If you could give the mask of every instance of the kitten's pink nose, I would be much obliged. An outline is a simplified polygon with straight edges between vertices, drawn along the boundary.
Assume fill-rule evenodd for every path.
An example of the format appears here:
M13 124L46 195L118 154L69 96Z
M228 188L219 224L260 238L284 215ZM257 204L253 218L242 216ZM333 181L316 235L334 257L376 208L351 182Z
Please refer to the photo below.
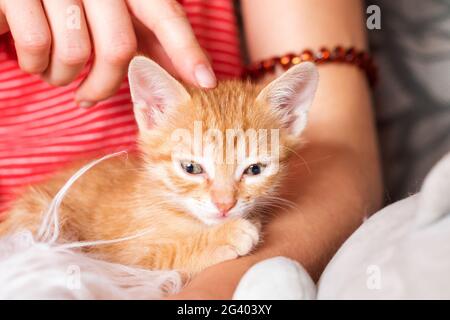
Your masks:
M236 199L228 199L230 200L220 201L215 201L214 203L217 208L218 208L219 212L222 217L226 217L229 211L234 207L236 203Z
M221 217L226 217L230 210L235 206L237 201L236 192L234 185L230 184L221 184L215 185L211 188L211 199L214 204L217 208Z

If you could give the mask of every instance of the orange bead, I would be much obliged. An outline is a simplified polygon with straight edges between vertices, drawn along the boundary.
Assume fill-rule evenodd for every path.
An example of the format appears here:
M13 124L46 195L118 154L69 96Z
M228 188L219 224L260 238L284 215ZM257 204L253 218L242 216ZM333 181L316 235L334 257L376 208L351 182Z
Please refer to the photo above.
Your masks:
M331 55L330 51L326 48L321 48L319 52L316 56L316 62L320 63L325 62L329 60Z
M295 57L294 54L287 54L283 56L282 56L279 61L284 70L287 70L292 64L292 59Z
M298 56L294 56L291 60L292 65L296 65L302 62L302 59Z
M312 51L310 50L305 50L301 53L300 57L302 62L303 61L314 61L314 56Z

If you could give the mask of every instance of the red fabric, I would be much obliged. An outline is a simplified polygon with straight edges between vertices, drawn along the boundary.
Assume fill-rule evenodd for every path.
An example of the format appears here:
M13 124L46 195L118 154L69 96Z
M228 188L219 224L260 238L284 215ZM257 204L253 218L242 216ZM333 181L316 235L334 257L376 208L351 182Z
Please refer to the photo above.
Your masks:
M53 87L40 80L38 76L25 74L19 68L15 57L3 35L0 39L0 212L7 208L7 204L13 199L20 187L42 180L56 169L78 157L102 153L133 149L135 141L136 129L130 98L128 83L125 81L115 96L91 109L85 110L78 108L74 102L74 92L84 75L67 87ZM231 0L186 0L181 1L200 43L211 57L214 69L219 79L240 76L242 68L237 27Z

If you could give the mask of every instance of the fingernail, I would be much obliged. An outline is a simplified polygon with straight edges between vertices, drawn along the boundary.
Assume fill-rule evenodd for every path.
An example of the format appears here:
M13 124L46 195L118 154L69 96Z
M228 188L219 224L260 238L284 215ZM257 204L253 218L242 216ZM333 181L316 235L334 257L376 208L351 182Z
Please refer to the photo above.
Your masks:
M200 64L195 67L194 71L194 75L199 86L205 88L213 88L216 86L217 82L216 78L214 74L210 68L203 64Z
M89 108L95 105L95 102L89 101L81 101L77 103L79 107L84 108Z

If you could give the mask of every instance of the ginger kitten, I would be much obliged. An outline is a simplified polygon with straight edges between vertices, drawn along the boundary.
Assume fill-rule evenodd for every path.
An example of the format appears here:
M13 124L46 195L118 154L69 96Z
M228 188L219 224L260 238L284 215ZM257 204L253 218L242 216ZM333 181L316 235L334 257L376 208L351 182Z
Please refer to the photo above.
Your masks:
M153 269L176 269L192 275L213 264L248 254L260 241L261 208L276 195L277 189L284 175L291 150L297 147L318 82L318 74L313 63L303 63L295 66L263 88L247 82L237 81L221 81L215 89L205 90L186 88L153 61L143 57L135 57L129 66L129 79L135 114L139 129L139 154L111 159L99 164L85 174L71 187L59 210L63 238L68 241L78 240L87 241L117 239L150 230L136 239L85 249L106 260ZM30 188L15 202L4 223L0 224L0 235L21 228L37 229L42 215L57 192L78 167L72 167L58 174L50 180ZM250 146L250 137L254 137L258 147L256 152Z

